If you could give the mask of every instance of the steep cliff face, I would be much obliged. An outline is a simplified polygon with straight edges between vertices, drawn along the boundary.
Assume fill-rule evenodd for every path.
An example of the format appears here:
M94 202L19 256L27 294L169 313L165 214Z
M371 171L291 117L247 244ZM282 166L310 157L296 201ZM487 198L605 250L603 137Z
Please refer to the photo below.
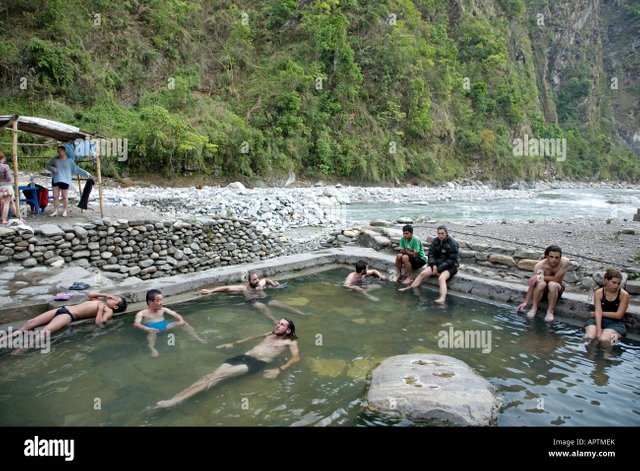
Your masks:
M607 79L603 85L608 89L610 109L610 121L615 132L624 143L637 154L640 155L640 3L620 0L603 0L601 7L602 28L603 34L603 64Z
M545 90L544 95L548 97L550 90L555 99L553 106L546 100L545 114L546 118L563 120L570 116L591 126L598 122L596 118L599 101L597 90L601 71L601 39L598 0L574 0L570 2L551 2L544 8L534 5L530 10L534 20L530 30L534 39L534 47L547 49L544 51L538 50L536 57L541 58L540 69L544 71L539 87ZM573 94L565 99L562 88L577 80L584 85L580 90L585 92L577 96ZM557 109L575 107L575 110Z
M613 140L617 135L623 144L640 155L640 133L638 124L640 112L640 15L630 8L632 2L621 0L573 0L562 2L531 2L528 6L528 14L532 17L529 30L538 72L537 83L546 120L564 125L580 124L605 133Z

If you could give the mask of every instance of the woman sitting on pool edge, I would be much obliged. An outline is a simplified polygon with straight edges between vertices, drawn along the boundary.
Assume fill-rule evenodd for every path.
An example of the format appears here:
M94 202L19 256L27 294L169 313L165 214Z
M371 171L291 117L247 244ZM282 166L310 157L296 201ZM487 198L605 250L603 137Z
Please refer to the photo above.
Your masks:
M614 268L608 268L604 276L605 286L596 290L594 294L594 301L595 311L591 313L591 318L586 321L585 326L585 339L592 341L597 339L604 344L605 347L609 347L626 335L626 328L624 322L624 316L629 304L629 294L621 288L622 275L620 271Z

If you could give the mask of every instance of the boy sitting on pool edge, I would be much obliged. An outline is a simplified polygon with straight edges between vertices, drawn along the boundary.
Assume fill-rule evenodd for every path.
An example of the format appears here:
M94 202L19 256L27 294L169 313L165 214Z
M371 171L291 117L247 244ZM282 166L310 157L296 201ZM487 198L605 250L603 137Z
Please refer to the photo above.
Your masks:
M151 289L146 294L146 298L147 308L137 313L134 322L134 326L148 333L147 339L151 357L155 358L159 357L159 353L155 348L157 333L173 329L179 326L189 334L193 338L203 344L207 342L200 338L189 324L185 322L182 316L175 312L163 306L163 297L162 292L156 289ZM177 320L174 322L170 322L164 319L164 314L170 315Z

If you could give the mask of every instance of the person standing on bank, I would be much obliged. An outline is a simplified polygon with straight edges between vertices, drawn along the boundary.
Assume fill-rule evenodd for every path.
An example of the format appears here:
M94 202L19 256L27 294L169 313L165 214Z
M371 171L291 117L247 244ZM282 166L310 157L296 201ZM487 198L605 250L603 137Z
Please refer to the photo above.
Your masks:
M72 174L76 174L84 177L91 178L90 174L76 165L75 161L68 158L65 146L59 145L57 148L57 157L50 161L46 168L52 173L52 178L54 210L51 216L54 217L58 215L59 203L59 198L62 194L63 204L62 218L67 216L68 202L68 189L72 183Z

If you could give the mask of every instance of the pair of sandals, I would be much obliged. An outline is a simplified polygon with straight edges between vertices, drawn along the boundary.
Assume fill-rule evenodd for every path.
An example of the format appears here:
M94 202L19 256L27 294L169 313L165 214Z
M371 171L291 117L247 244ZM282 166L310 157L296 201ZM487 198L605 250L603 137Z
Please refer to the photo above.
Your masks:
M76 293L70 292L64 292L56 294L54 300L59 301L66 301L74 297ZM72 290L84 290L89 288L91 286L87 283L83 282L75 282L67 289Z

